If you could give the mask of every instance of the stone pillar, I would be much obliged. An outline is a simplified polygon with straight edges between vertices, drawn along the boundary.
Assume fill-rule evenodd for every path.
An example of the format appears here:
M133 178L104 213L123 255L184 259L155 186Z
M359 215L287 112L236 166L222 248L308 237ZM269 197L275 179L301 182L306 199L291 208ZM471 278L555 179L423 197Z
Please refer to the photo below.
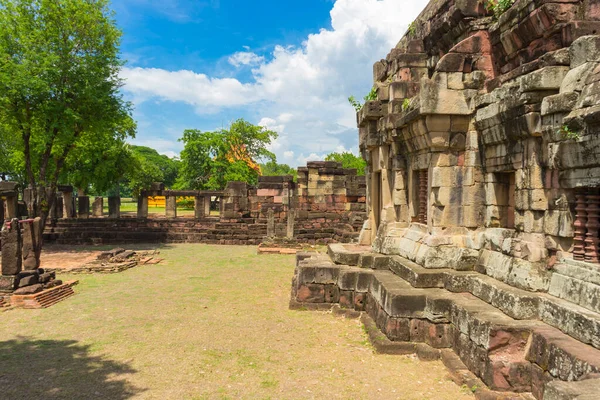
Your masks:
M92 205L92 215L95 217L102 217L103 215L103 197L95 197L94 201Z
M73 216L74 209L73 204L73 196L72 192L63 192L63 214L64 218L72 218Z
M55 214L57 219L59 219L63 218L64 214L64 200L62 196L62 195L57 194L56 196L55 203Z
M196 220L197 219L201 219L205 217L205 205L204 205L206 197L204 196L195 196L194 211Z
M205 216L209 217L210 215L211 200L211 196L207 195L208 196L204 196L204 212Z
M147 218L148 216L148 197L146 192L142 192L138 197L137 218Z
M14 218L5 225L0 235L2 249L1 253L2 261L1 269L2 275L15 275L22 271L22 240L20 227L17 219Z
M9 220L18 217L18 199L16 195L12 195L10 196L6 196L4 203L5 207L5 219Z
M273 209L269 209L267 213L267 238L271 238L275 237L275 222L274 213Z
M118 196L109 196L108 199L109 214L109 218L120 218L120 197Z
M294 237L294 229L295 223L296 211L292 209L288 211L287 226L287 235L286 235L288 239L293 239Z
M0 225L4 223L5 217L5 211L4 206L5 208L5 202L0 197Z
M587 205L587 216L585 246L585 261L593 263L599 263L598 250L598 231L600 227L599 219L600 215L600 196L594 192L586 195Z
M573 243L574 241L573 257L575 260L579 260L583 261L585 258L585 245L584 241L586 232L587 215L586 210L585 194L581 193L576 193L576 202L575 213L576 211L574 226L574 235Z
M40 223L41 220L38 216L37 218L28 220L22 222L22 256L23 262L22 266L24 270L36 270L40 265L41 244Z
M176 196L168 195L166 197L165 210L167 219L168 218L176 218L177 216L177 209Z
M85 219L89 218L90 201L88 196L79 196L78 199L78 213L77 217L81 219Z

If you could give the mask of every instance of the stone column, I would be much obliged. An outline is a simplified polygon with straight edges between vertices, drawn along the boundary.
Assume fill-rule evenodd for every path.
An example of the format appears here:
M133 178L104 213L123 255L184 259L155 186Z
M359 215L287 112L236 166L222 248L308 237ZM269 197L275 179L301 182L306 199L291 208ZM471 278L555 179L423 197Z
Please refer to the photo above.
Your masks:
M109 214L109 218L120 218L120 197L118 196L109 196L108 199Z
M205 216L209 217L210 215L211 197L211 196L206 195L208 196L204 196L204 212Z
M103 215L103 197L95 197L94 201L92 205L92 215L95 217L102 217Z
M600 215L600 196L595 193L591 193L586 196L587 204L587 216L585 246L585 261L593 263L599 263L598 250L598 231L600 227L599 219Z
M74 210L73 205L73 196L72 192L63 192L63 214L64 218L72 218Z
M17 219L13 218L2 231L0 235L1 239L2 250L1 252L2 262L1 269L2 275L15 275L22 271L22 240L20 227Z
M40 222L41 220L38 216L37 218L28 220L22 222L22 256L23 262L22 266L24 270L36 270L40 265L41 242L40 227Z
M55 214L57 219L59 219L63 218L64 214L64 200L62 196L58 194L56 195L55 204Z
M12 195L10 196L6 196L6 198L4 202L5 206L5 219L9 219L17 218L18 216L18 199L16 195Z
M79 196L78 199L78 210L77 217L81 219L88 219L89 217L90 202L88 196Z
M296 211L292 209L288 211L287 226L287 235L286 235L288 239L293 239L294 237L294 229L295 223Z
M177 211L176 196L168 195L166 197L165 210L167 219L168 218L176 218L177 216Z
M271 238L275 237L275 222L274 213L273 209L269 209L267 213L267 238Z
M0 197L0 224L1 226L4 222L5 218L5 211L4 206L5 208L5 202Z
M584 241L586 232L587 215L586 210L585 194L581 193L576 193L576 202L575 213L576 211L574 226L574 235L573 244L574 242L573 259L583 261L585 258L585 245Z
M148 197L146 192L142 192L138 197L137 218L147 218L148 216Z
M205 217L205 206L204 204L205 200L205 196L195 196L194 211L196 220L197 219L201 219Z

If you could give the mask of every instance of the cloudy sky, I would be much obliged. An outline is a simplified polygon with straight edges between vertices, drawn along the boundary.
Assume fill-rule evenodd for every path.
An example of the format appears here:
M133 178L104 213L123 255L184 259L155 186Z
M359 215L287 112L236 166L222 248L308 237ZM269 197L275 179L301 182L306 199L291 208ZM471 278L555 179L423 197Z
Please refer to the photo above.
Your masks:
M358 151L355 112L346 100L351 94L361 99L372 87L372 64L385 57L426 4L426 0L313 0L293 1L271 0L120 0L112 2L118 23L124 33L121 52L128 63L121 76L126 80L125 94L135 105L135 117L138 122L138 134L132 143L152 147L169 156L176 156L183 147L178 141L184 129L193 128L205 131L225 127L238 117L277 131L280 136L272 146L279 162L297 166L309 160L319 160L332 151Z

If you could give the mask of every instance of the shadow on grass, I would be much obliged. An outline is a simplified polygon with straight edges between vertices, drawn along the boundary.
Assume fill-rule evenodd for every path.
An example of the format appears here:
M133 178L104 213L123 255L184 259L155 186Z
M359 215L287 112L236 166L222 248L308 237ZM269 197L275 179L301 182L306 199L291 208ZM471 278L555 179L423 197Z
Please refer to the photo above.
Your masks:
M0 397L8 399L126 399L144 391L125 380L124 374L132 374L137 371L125 363L110 360L90 354L90 345L81 345L75 340L32 340L21 337L15 340L0 342Z

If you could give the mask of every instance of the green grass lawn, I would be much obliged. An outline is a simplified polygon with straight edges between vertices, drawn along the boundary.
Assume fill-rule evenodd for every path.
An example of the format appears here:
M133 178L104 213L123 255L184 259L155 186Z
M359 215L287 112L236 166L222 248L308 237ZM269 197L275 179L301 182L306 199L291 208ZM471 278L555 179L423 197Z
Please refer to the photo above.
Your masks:
M358 321L337 317L325 312L291 311L288 307L294 264L293 256L257 256L255 247L189 245L168 245L161 250L164 263L137 267L118 274L69 276L59 273L61 279L80 279L75 295L45 310L11 310L0 314L0 397L8 399L268 399L330 398L335 399L387 398L452 400L473 398L470 392L457 386L446 378L446 370L440 362L421 362L410 356L394 356L374 354Z

